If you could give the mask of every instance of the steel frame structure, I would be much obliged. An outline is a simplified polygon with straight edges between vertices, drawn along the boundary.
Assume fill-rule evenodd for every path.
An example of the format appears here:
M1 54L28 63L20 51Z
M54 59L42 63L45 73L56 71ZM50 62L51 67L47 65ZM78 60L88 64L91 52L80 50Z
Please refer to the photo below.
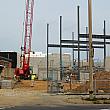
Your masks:
M69 39L63 40L62 37L62 16L60 16L60 37L59 35L60 40L60 44L53 44L49 43L49 24L47 24L47 79L48 77L48 56L49 48L60 48L60 73L61 81L63 76L62 69L62 48L72 48L73 50L73 62L74 60L74 51L77 51L78 53L78 73L77 77L79 81L80 79L80 52L82 51L86 51L87 53L88 54L87 50L88 52L89 50L89 41L87 39L89 38L89 36L87 32L85 33L87 34L81 34L80 31L80 25L79 10L79 6L77 7L78 11L77 9L78 13L78 19L77 17L78 21L78 40L74 40L74 36L72 32L72 40L67 40ZM106 29L105 20L104 23L104 34L102 35L93 34L92 37L94 39L102 39L105 41L94 41L92 42L93 44L92 48L100 48L104 49L104 68L105 66L106 50L106 44L110 44L110 42L106 41L106 40L110 39L110 35L106 35ZM82 37L84 39L85 37L86 40L81 40ZM87 57L87 62L88 60L88 59ZM86 56L88 57L88 55Z

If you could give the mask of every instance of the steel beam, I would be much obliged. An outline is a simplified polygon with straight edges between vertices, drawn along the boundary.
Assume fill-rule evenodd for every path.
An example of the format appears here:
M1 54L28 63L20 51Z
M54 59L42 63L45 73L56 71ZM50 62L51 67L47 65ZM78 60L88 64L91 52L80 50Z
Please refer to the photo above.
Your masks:
M89 52L87 50L86 55L87 53L86 59L87 57L87 62L89 62ZM88 34L88 27L86 27L86 34ZM86 38L86 41L89 42L89 40L90 39ZM88 42L86 45L88 46ZM88 49L88 48L87 47L87 49Z
M106 54L106 45L107 43L105 37L104 38L104 68L105 70L105 66ZM106 23L104 19L104 36L106 36Z
M73 68L72 68L74 72L74 48L72 50L72 61L73 59L72 64L73 62L72 66ZM72 32L72 40L74 40L74 32ZM74 46L74 43L72 43L73 45Z
M62 80L63 75L62 68L62 41L61 43L62 37L62 16L60 16L60 79Z
M78 5L77 10L77 16L78 22L77 20L78 24L78 72L77 79L80 80L80 35L79 37L80 33L80 18L79 9L80 7Z
M78 50L78 45L61 45L62 48L77 48ZM58 47L59 49L60 45L58 44L48 44L48 47ZM88 48L88 46L84 45L80 45L79 49L80 47L80 49L83 48ZM104 48L104 46L93 46L93 48Z
M0 56L0 60L8 61L9 62L13 62L12 59L11 59L4 57Z
M48 69L49 71L48 62L48 48L49 36L49 24L47 24L47 81L48 79ZM47 88L47 90L48 90L48 89Z
M92 37L92 38L99 39L105 39L103 38L107 39L110 39L110 35L105 35L107 36L101 35L97 35L93 34ZM79 34L80 38L89 38L89 35L87 34L80 34L80 36Z
M64 40L60 41L63 43L72 44L75 43L73 44L78 44L78 41L76 40ZM99 41L93 41L93 44L100 45L104 45L105 43L105 42ZM89 44L89 41L79 41L80 44ZM105 44L110 44L110 42L106 42L107 43Z

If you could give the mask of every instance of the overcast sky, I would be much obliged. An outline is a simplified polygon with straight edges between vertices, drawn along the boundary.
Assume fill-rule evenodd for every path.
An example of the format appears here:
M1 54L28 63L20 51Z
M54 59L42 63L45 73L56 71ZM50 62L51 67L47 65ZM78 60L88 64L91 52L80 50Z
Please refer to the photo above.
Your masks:
M88 24L87 15L88 14L87 9L87 4L88 6L87 0L35 0L34 11L33 33L32 44L32 50L35 51L39 51L46 52L46 24L49 23L50 25L50 42L53 43L59 43L59 16L63 15L63 38L66 39L71 39L71 32L74 31L75 33L75 37L77 40L77 5L80 5L80 17L81 33L85 33L85 28ZM22 39L23 23L24 19L25 1L26 0L0 0L0 50L5 50L10 51L8 50L16 51L20 51L20 47ZM92 3L93 9L93 33L103 34L103 22L105 19L107 24L106 26L107 30L107 34L110 34L110 0L93 0L93 5ZM100 54L101 58L103 53L104 52L99 49L101 51L97 51L96 59L97 58L98 58ZM67 52L71 51L70 48ZM109 52L107 52L107 55L109 55Z

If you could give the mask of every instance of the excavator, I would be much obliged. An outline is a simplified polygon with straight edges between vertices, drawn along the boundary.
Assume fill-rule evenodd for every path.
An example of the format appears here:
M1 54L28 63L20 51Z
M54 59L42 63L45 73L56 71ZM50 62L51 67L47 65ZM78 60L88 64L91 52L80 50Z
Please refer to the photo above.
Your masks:
M26 0L26 8L25 15L24 28L24 32L25 30L24 35L24 44L25 45L21 46L21 50L20 63L20 67L15 69L15 76L20 78L21 79L29 79L32 72L32 70L30 68L30 58L31 46L32 34L32 30L33 16L34 1L35 0Z

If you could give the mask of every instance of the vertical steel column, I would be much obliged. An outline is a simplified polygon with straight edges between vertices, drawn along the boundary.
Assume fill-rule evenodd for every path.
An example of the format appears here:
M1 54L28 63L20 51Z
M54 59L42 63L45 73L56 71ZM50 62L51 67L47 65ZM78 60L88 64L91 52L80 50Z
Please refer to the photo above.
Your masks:
M106 55L106 37L105 39L106 33L106 23L104 19L104 70L105 68Z
M78 76L77 77L79 81L80 79L80 40L79 36L80 32L80 23L79 12L79 8L81 7L77 6L77 12L78 16L77 14L78 19L77 17L78 21Z
M72 50L72 57L73 63L72 61L73 65L73 72L74 70L74 48ZM72 32L72 40L74 40L74 32ZM74 42L73 41L73 45L74 47Z
M89 55L89 52L87 50L87 62L89 62L89 58L88 60L89 56L88 58ZM88 27L86 27L86 34L88 34ZM87 37L86 40L88 42L88 39ZM88 46L88 44L87 42L87 46ZM88 49L89 48L87 48L87 49Z
M49 37L49 24L47 24L47 82L48 80L48 73L49 69L48 64L48 49Z
M89 27L88 25L89 29L89 69L90 73L89 74L90 86L89 95L90 99L91 99L95 98L93 96L93 54L92 41L92 0L88 0L88 21Z
M63 77L62 68L62 42L61 44L62 36L62 16L60 16L60 77L61 81Z

